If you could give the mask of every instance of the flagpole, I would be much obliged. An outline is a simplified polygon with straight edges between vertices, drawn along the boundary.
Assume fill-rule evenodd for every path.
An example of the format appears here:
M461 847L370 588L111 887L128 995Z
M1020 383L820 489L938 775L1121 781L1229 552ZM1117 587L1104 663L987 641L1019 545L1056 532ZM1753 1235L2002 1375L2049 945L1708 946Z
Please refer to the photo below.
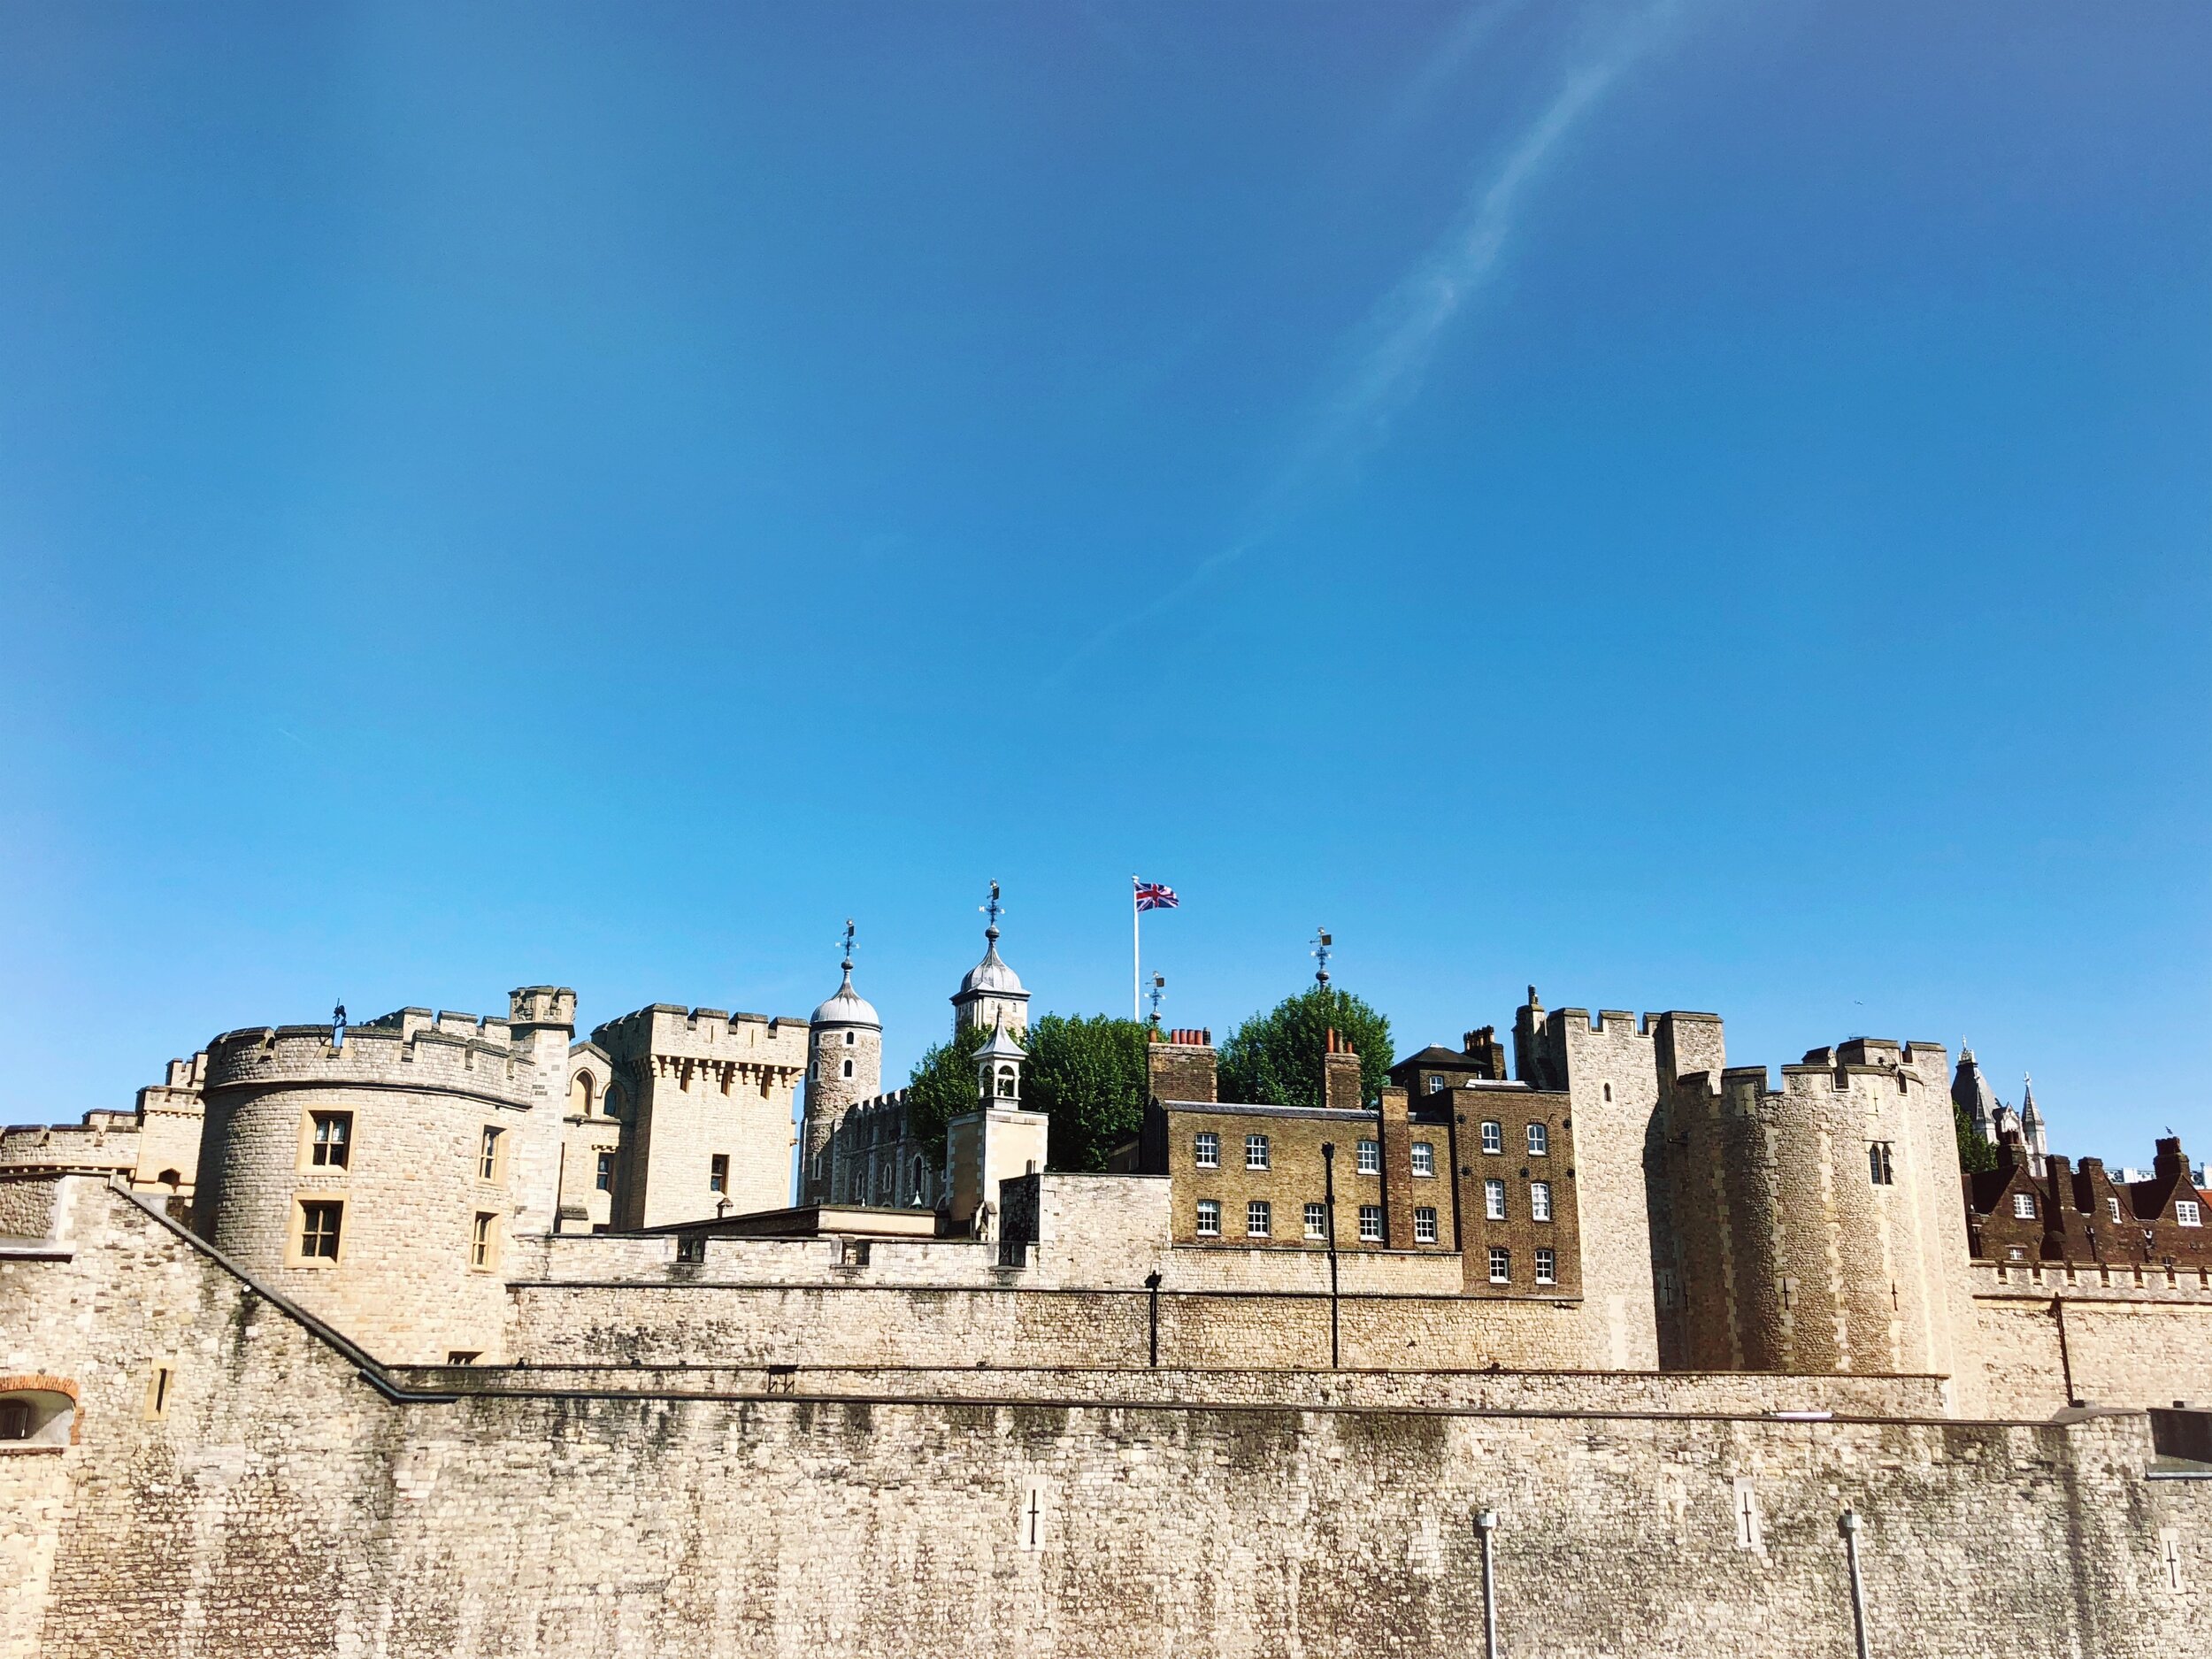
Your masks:
M1133 944L1133 1021L1141 1022L1141 913L1137 897L1137 879L1133 873L1132 883Z

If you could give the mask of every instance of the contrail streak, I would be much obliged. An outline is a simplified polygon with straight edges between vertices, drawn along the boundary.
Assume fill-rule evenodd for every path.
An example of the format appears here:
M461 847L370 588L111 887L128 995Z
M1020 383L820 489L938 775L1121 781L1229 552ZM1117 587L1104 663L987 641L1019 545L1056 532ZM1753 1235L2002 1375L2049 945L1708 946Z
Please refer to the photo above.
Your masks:
M1495 271L1510 234L1517 206L1554 152L1635 62L1654 48L1677 8L1671 0L1643 9L1570 68L1551 98L1472 189L1453 225L1351 333L1345 355L1348 359L1291 455L1254 500L1246 516L1251 528L1194 565L1177 583L1140 609L1107 624L1071 653L1044 681L1048 687L1115 637L1178 606L1201 587L1266 542L1322 479L1340 478L1386 440L1392 419L1412 401L1440 337ZM1446 50L1464 51L1457 35Z

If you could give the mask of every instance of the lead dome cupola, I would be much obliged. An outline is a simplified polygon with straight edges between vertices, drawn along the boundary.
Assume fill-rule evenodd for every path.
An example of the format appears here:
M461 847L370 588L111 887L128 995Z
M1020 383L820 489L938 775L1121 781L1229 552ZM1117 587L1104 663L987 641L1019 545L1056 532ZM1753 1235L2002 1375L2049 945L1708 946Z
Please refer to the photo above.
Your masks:
M880 1023L877 1011L872 1004L856 992L852 985L850 964L846 964L842 981L834 994L814 1010L810 1024L815 1026L837 1025L860 1026L880 1031Z

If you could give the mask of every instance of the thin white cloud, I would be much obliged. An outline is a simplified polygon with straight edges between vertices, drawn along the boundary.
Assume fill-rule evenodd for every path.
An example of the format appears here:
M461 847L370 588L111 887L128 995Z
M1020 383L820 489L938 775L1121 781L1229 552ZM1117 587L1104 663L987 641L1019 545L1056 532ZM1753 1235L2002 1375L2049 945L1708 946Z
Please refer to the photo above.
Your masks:
M1206 583L1266 542L1318 484L1342 480L1386 439L1393 419L1412 401L1442 336L1496 271L1525 194L1571 133L1595 110L1624 73L1656 46L1678 10L1674 0L1655 0L1598 36L1575 58L1552 96L1479 179L1451 227L1349 334L1340 366L1292 453L1251 505L1248 531L1198 562L1176 584L1140 610L1108 623L1064 659L1046 683L1055 682L1113 638L1179 605ZM1440 56L1456 65L1490 30L1503 9L1472 12L1466 26L1448 37ZM1433 64L1423 71L1422 82L1440 73Z

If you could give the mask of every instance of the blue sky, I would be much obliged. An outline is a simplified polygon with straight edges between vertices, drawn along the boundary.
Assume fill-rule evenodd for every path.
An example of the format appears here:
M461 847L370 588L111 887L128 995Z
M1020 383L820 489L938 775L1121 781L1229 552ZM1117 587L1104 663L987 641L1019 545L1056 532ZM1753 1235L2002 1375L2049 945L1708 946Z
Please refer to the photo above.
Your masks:
M2200 5L1412 4L42 7L0 10L0 1118L36 1122L113 1105L219 1030L418 1003L496 1012L514 984L573 984L589 1024L653 1000L802 1014L828 991L849 914L895 1074L943 1030L989 878L1007 887L1006 951L1046 1008L1125 1009L1130 873L1173 882L1185 906L1148 926L1171 1022L1224 1027L1307 981L1315 926L1334 931L1339 982L1383 1008L1407 1048L1508 1019L1527 982L1557 1004L1720 1010L1735 1062L1778 1064L1856 1032L1971 1043L2012 1094L2029 1069L2063 1148L2139 1163L2170 1123L2209 1151L2212 306L2211 11Z

